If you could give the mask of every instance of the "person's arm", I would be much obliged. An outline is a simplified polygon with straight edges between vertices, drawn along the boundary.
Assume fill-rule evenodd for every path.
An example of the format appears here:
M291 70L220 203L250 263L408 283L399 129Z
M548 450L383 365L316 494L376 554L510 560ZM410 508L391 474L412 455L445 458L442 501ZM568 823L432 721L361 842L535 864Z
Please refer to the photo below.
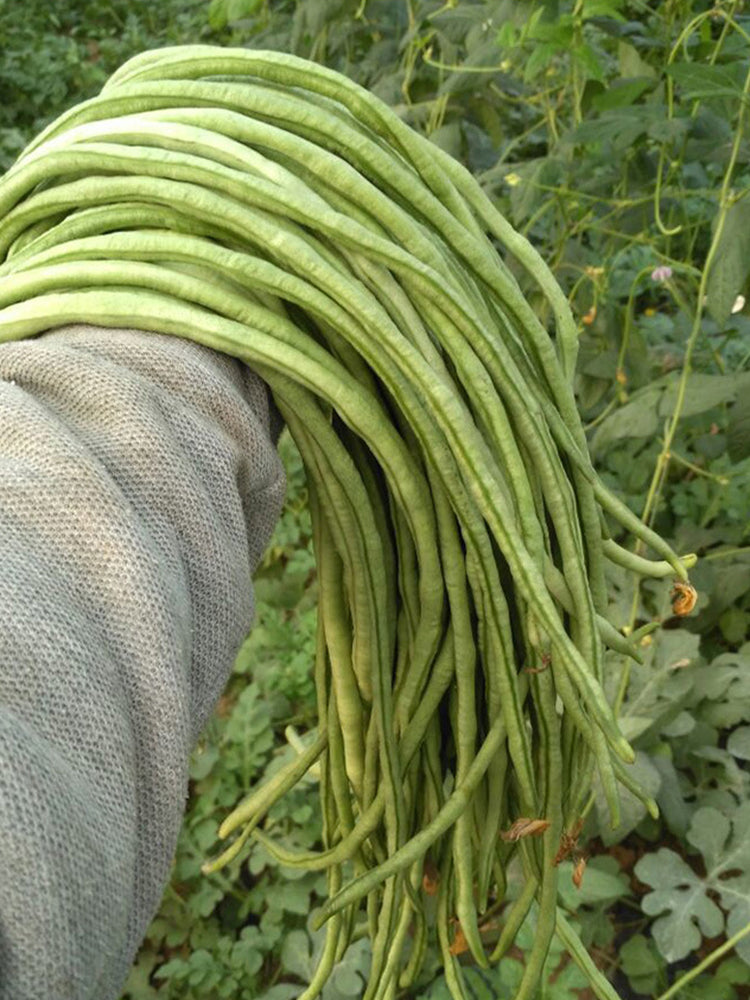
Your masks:
M278 432L263 383L239 363L187 341L135 331L72 327L0 349L0 1000L115 1000L166 883L185 803L189 752L227 680L234 657L254 617L251 579L281 509L286 484L273 441Z

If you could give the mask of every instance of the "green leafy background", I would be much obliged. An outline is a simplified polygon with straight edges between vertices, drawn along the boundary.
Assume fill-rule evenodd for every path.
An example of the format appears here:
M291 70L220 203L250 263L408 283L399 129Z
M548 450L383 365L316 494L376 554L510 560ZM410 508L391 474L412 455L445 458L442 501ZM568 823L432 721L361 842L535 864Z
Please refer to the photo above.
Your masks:
M145 48L198 41L277 48L315 59L350 75L392 105L405 120L468 165L497 204L542 252L568 295L581 329L576 396L602 478L681 551L701 555L692 577L701 597L688 620L671 617L668 581L638 585L626 570L610 570L611 620L626 630L660 619L664 628L641 639L645 663L628 669L617 655L608 660L609 695L621 699L621 725L638 750L637 774L659 802L661 819L652 821L638 801L624 793L622 824L611 831L597 789L581 840L590 856L581 891L564 873L561 900L589 950L624 998L659 997L673 981L750 922L750 514L750 289L750 142L746 119L750 19L741 0L492 0L481 2L410 0L123 0L0 0L0 165L8 167L28 139L62 110L92 94L124 59ZM202 876L200 863L218 849L217 825L250 785L280 766L315 721L311 666L314 654L316 579L303 471L292 442L284 436L280 447L290 476L287 504L256 582L258 620L237 659L233 677L192 758L190 797L169 886L123 993L123 1000L196 1000L206 998L292 1000L310 979L323 942L309 919L326 891L323 876L284 869L257 844L217 876ZM680 1000L739 1000L750 997L749 936L677 992ZM320 826L314 775L276 806L266 824L282 842L300 849L317 846ZM466 966L468 989L474 999L512 997L534 929L533 911L514 949L490 972ZM367 940L362 937L348 952L323 993L324 1000L361 998L370 967ZM549 956L541 998L590 1000L583 979L560 947ZM449 996L434 949L413 1000L442 1000ZM526 291L543 320L549 319L533 288ZM499 921L484 928L491 943Z

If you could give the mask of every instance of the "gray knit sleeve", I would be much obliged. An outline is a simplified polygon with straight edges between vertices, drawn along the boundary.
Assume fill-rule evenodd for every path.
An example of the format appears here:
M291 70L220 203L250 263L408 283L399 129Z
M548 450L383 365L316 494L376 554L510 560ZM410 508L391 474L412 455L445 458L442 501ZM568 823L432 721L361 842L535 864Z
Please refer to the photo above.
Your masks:
M29 341L0 345L0 973L0 1000L109 1000L117 997L165 885L185 803L188 755L225 682L253 615L251 580L281 507L286 484L274 444L274 427L265 385L238 362L181 339L128 330L69 327Z

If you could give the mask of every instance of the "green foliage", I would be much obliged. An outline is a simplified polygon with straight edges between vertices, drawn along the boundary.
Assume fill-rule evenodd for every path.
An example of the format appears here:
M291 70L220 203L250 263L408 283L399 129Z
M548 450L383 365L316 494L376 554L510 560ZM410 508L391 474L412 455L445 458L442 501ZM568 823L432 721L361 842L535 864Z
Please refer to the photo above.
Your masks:
M635 843L641 860L624 873L616 855L591 858L580 891L572 886L572 861L562 863L560 904L573 914L584 942L638 995L656 997L676 976L668 966L699 951L704 940L733 934L747 921L750 862L743 839L750 799L745 763L750 757L750 647L743 644L750 622L750 562L747 499L750 482L750 323L737 296L747 291L747 141L735 147L749 60L734 36L750 27L735 3L721 23L700 3L656 7L623 2L447 4L411 3L408 24L400 4L304 2L260 5L248 19L246 5L214 0L211 27L229 28L236 42L279 45L344 70L397 106L403 117L478 172L489 193L550 260L582 323L577 388L596 463L618 493L682 549L704 555L693 576L701 598L688 623L642 639L643 666L608 657L610 695L621 700L622 729L638 750L633 775L658 801L662 819L654 822L638 799L623 791L621 824L612 831L599 787L584 837L599 837L600 851ZM237 674L251 674L268 697L281 695L312 710L309 666L313 656L315 589L309 534L302 471L291 460L291 496L258 585L258 623L238 659ZM285 914L283 944L255 945L264 962L265 986L308 982L323 940ZM669 581L638 586L627 571L610 571L611 619L627 630L655 619L670 620ZM686 986L679 996L736 1000L750 975L750 944L745 938L730 957ZM533 936L533 914L521 932L521 948L488 971L465 966L468 987L476 998L512 995L523 974L522 952ZM543 996L556 1000L576 996L585 979L559 946L549 959ZM364 938L325 993L327 1000L360 996L368 973ZM432 977L414 997L435 1000L448 995L434 941L427 964ZM305 836L290 823L288 843L305 844L316 835L310 825ZM175 978L169 996L189 996ZM232 786L231 763L222 784ZM640 919L622 922L628 910Z
M640 934L636 934L629 938L622 946L620 950L620 959L622 972L626 975L629 983L634 992L640 995L654 995L663 983L663 976L664 964L657 952L653 943Z
M628 631L660 618L668 627L642 639L643 666L610 655L605 666L612 699L621 701L622 729L638 750L634 773L657 800L662 817L654 822L637 799L623 792L622 824L611 831L596 788L582 841L593 852L580 891L572 887L570 861L561 866L561 900L599 964L636 996L657 997L678 975L669 963L692 965L719 939L750 921L750 857L745 843L750 804L750 518L750 313L739 295L750 299L750 149L746 119L750 18L739 0L577 0L496 0L440 3L435 0L167 0L156 6L125 0L18 4L0 0L0 92L0 163L6 167L33 134L65 108L96 92L111 71L132 53L155 46L203 40L284 49L340 69L396 107L402 118L468 165L504 213L536 244L568 294L581 334L576 387L596 464L610 486L682 551L702 556L692 576L700 595L694 615L679 624L671 615L668 580L639 586L626 570L610 571L610 619ZM202 876L200 863L219 850L217 825L249 788L278 767L315 720L311 670L315 649L316 582L303 470L289 439L280 442L291 485L286 506L256 583L256 625L239 653L232 680L192 760L190 797L171 882L127 985L123 1000L197 1000L208 996L289 1000L309 982L324 936L310 929L309 915L326 895L325 878L283 869L254 842L222 875ZM276 838L291 847L314 849L321 829L316 785L309 780L277 806L270 819ZM678 991L679 1000L740 1000L750 980L750 937L731 954ZM475 998L511 996L523 973L523 951L512 952L490 971L467 967L467 982ZM370 956L362 936L326 988L324 1000L352 1000L362 994ZM559 948L549 958L544 996L556 1000L579 996L580 974ZM448 995L433 941L428 961L432 977L400 1000L437 1000ZM525 287L529 299L546 318L534 287ZM522 931L522 947L534 932L531 918Z
M701 936L713 938L721 934L726 920L727 937L733 935L750 921L750 842L746 836L750 817L750 801L745 801L728 816L712 807L702 807L696 810L686 835L688 843L699 851L703 858L706 874L700 877L675 851L663 847L641 859L635 867L636 876L653 888L641 901L645 913L657 916L652 929L654 940L660 952L668 962L679 961L700 946ZM737 953L750 963L750 948L746 938L737 945Z
M522 962L516 957L507 956L490 969L468 968L464 970L468 990L475 1000L495 1000L499 997L514 996L522 978L524 969ZM538 993L538 1000L578 1000L580 990L588 984L586 978L564 952L562 945L555 939L545 966L544 982ZM450 1000L451 995L443 976L439 976L424 993L418 995L415 1000ZM521 928L517 938L520 949L527 950L532 946L534 936L535 916L533 911Z
M750 270L750 201L736 201L729 208L723 230L718 243L714 266L710 273L707 290L707 305L710 313L718 325L723 326L730 317L733 304L740 289L744 287Z
M65 109L97 93L110 74L126 59L142 50L178 43L187 39L222 41L226 36L210 29L206 21L204 0L163 0L158 4L137 3L132 0L58 0L53 4L40 0L0 0L0 49L4 52L0 67L0 170L7 168L30 138Z
M322 1000L350 1000L361 997L368 980L371 957L369 940L361 937L346 953L342 959L335 967L330 978L321 995ZM312 979L321 956L325 941L325 930L313 931L309 927L307 931L300 930L291 932L286 938L282 950L282 960L284 968L299 978L303 983L308 984Z

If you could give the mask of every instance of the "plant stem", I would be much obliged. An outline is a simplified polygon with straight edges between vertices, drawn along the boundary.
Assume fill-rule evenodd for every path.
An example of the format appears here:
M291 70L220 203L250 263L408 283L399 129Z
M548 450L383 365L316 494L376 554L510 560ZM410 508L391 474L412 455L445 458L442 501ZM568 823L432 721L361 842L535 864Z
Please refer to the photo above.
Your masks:
M731 181L744 132L744 121L747 98L750 93L750 70L746 76L743 89L738 122L728 166L723 179L720 195L720 209L715 231L706 259L700 281L693 323L686 347L683 367L679 383L674 411L668 424L663 447L659 456L643 512L643 520L648 524L657 504L671 454L673 442L682 413L688 380L691 373L692 356L700 329L708 280L724 228L728 211L732 200L729 193Z
M702 972L726 953L734 948L738 942L750 933L750 922L720 946L713 950L707 957L677 980L664 992L656 1000L668 1000Z
M666 427L662 449L657 459L642 516L643 523L649 524L657 507L672 455L673 444L684 405L687 385L691 372L692 356L700 331L708 280L724 228L729 208L733 200L730 195L730 186L744 132L744 119L750 91L750 71L747 72L743 88L737 125L729 161L722 183L719 200L719 212L712 241L708 251L699 284L692 328L687 342L682 370L674 409ZM630 664L625 664L615 709L616 714L623 701L629 680ZM629 624L632 630L637 615L640 581L636 581L631 609ZM634 551L639 552L643 545L639 541Z

